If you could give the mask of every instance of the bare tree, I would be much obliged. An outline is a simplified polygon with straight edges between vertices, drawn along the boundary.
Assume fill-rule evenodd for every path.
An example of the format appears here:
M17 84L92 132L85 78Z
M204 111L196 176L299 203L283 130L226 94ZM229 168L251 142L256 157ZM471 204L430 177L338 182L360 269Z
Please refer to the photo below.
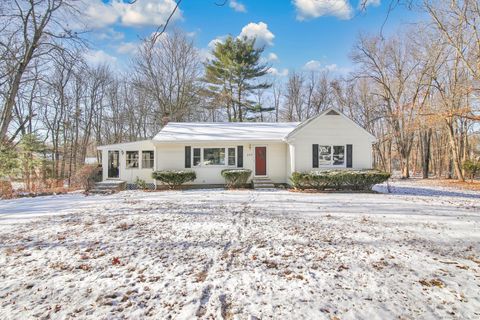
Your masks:
M139 54L135 57L133 67L135 71L133 83L137 89L143 93L155 102L155 106L151 113L157 120L157 127L161 126L161 120L164 116L168 116L173 120L178 121L191 119L193 116L192 111L198 102L197 96L199 92L198 79L200 75L201 62L192 41L181 31L176 30L171 34L162 36L153 47L146 45L141 48Z
M0 30L2 30L0 38L0 56L4 57L0 62L2 73L0 80L0 89L2 96L0 119L0 141L7 138L9 127L14 115L13 111L17 95L21 85L30 69L33 61L49 55L54 51L63 49L63 43L67 40L77 40L77 34L66 28L66 24L62 20L67 14L71 14L75 10L72 6L73 0L6 0L3 9L0 13Z

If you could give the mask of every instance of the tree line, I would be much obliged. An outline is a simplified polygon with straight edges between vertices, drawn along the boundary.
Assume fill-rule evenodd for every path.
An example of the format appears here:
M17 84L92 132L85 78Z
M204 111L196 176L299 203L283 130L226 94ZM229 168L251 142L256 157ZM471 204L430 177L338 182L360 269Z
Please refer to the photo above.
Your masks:
M336 107L377 137L374 158L376 168L391 172L399 170L404 178L420 172L425 179L430 175L464 179L463 162L478 159L478 97L480 42L479 28L480 14L478 1L419 1L418 6L429 18L392 36L362 34L350 52L354 68L349 74L339 74L328 70L306 71L291 71L285 80L274 76L263 54L263 48L256 46L255 39L229 37L215 46L206 61L195 46L193 39L177 28L141 44L124 72L109 65L89 65L85 60L86 43L81 34L70 28L66 18L78 16L78 2L71 0L7 0L0 7L0 163L0 176L10 176L14 173L11 157L22 149L29 150L16 170L23 176L38 175L40 165L34 166L33 154L42 154L41 176L68 180L84 164L86 156L97 156L95 148L99 145L151 138L168 121L302 121L318 114L330 107Z

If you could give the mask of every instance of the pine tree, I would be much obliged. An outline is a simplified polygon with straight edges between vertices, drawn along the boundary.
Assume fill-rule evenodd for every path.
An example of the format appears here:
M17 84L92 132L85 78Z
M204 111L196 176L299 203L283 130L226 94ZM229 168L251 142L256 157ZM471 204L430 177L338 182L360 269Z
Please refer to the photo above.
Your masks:
M226 108L229 121L236 121L241 122L248 118L248 112L259 112L259 108L248 98L255 89L266 89L272 86L268 83L257 80L268 73L269 66L261 62L261 58L264 48L255 48L255 39L241 38L234 38L230 36L223 43L218 42L212 52L213 59L206 63L205 81L208 85L208 93L219 103L225 106Z
M16 152L15 148L11 143L7 142L0 142L0 180L8 180L19 172L20 164L18 159L18 155Z
M42 159L42 155L45 151L45 146L42 140L35 134L25 134L22 138L19 144L20 152L19 159L23 168L23 176L26 190L32 190L34 180L37 178L37 173L44 163L44 159Z

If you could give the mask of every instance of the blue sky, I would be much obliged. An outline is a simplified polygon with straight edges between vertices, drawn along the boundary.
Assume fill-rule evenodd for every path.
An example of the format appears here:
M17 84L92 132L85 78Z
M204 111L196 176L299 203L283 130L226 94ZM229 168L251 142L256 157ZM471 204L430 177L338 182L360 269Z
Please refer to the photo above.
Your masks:
M359 0L228 0L224 6L217 6L224 0L183 0L169 28L177 27L189 34L202 54L206 55L213 41L228 35L237 36L241 34L257 38L259 43L264 44L266 48L264 55L279 76L286 75L288 70L314 70L327 69L341 73L350 70L352 66L349 56L359 32L378 34L385 20L390 0L370 0L365 13L358 10ZM92 31L89 36L92 44L87 58L91 63L108 62L122 68L137 48L141 38L150 35L156 28L156 24L164 22L174 5L174 0L139 0L134 4L128 4L120 0L88 0L85 14ZM384 28L384 35L388 35L403 29L409 24L419 20L419 15L403 7L398 7L390 15Z

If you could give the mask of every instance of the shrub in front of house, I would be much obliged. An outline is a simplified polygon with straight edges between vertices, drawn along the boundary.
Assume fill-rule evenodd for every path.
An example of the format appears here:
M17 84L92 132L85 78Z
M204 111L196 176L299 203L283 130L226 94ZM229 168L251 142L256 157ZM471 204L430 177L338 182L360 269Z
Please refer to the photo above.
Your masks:
M387 181L390 177L389 173L373 170L327 170L323 171L301 172L294 172L290 179L294 187L294 188L302 190L306 189L325 190L371 190L374 185L380 183Z
M164 170L160 171L154 171L152 174L152 178L161 182L166 185L170 189L175 189L179 187L179 186L188 182L194 181L196 178L196 174L194 171L176 170Z
M225 169L221 171L221 175L225 178L226 186L228 188L236 188L245 187L249 178L251 175L252 171L249 169Z
M138 176L135 181L135 185L137 189L144 190L148 190L148 185L145 180L141 179Z

